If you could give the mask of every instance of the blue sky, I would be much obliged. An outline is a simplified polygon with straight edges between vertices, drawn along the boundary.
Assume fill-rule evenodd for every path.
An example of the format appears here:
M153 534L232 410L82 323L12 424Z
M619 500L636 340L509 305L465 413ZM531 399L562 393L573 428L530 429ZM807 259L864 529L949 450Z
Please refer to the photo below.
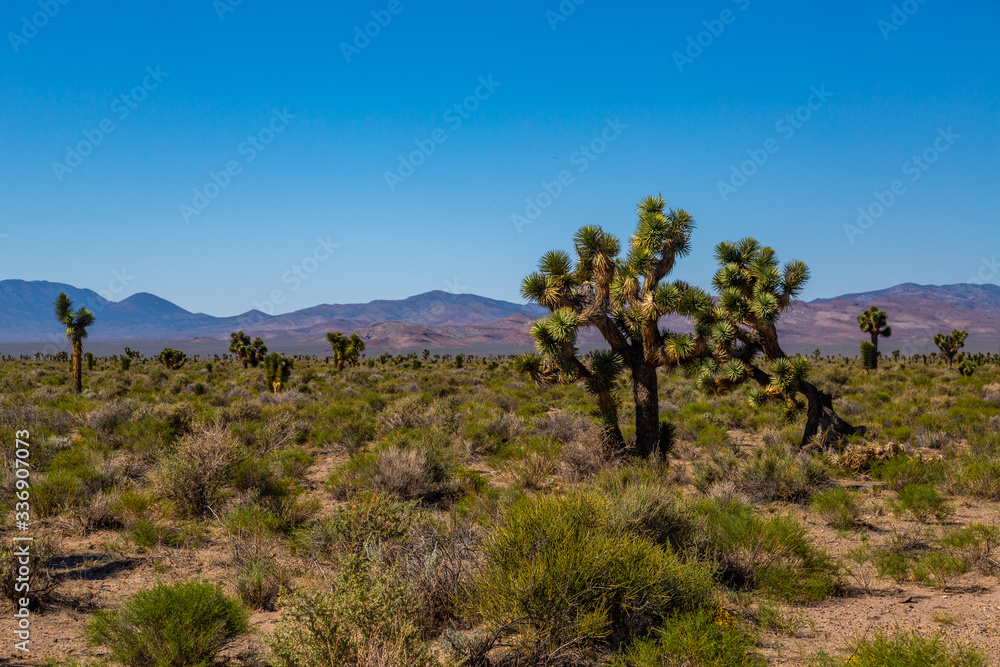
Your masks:
M438 288L518 301L520 281L546 249L571 247L571 235L582 224L599 224L625 238L632 231L637 200L657 192L695 217L694 252L680 263L674 276L709 287L713 245L749 234L776 248L781 259L803 259L814 271L805 299L913 282L943 284L967 281L1000 251L1000 49L1000 1L805 4L737 0L693 3L566 1L483 3L385 0L342 3L191 0L165 8L122 2L10 0L0 8L0 137L0 278L44 279L99 290L117 300L136 292L153 292L190 310L229 316L256 307L279 313L317 304L403 297Z

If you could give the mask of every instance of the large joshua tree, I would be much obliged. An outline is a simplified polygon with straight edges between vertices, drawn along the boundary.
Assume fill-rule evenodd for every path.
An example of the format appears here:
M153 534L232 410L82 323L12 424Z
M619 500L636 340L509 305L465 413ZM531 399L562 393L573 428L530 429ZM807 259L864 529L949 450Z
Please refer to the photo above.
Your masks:
M807 445L818 433L841 436L863 432L863 427L854 427L839 417L833 409L831 396L808 381L809 364L805 357L789 358L780 346L776 326L781 314L789 309L809 277L808 265L800 261L792 261L779 268L775 251L749 237L736 242L723 242L716 247L715 256L721 265L712 281L718 295L714 304L709 302L694 315L696 347L704 351L686 364L699 365L699 387L711 396L725 394L747 383L758 385L750 393L750 403L758 408L769 401L784 403L789 418L805 407L807 417L801 445Z
M83 356L82 341L88 336L87 328L93 324L95 320L93 312L83 306L74 312L72 299L65 293L61 292L54 303L55 318L66 327L65 334L72 346L72 366L74 391L79 394L82 390L82 360Z
M657 367L674 366L693 351L693 339L659 330L659 319L668 314L687 314L693 311L702 293L683 282L663 283L678 258L688 254L694 221L686 211L667 208L662 196L652 196L639 203L637 223L626 258L619 258L620 240L597 226L584 226L574 236L575 263L565 251L550 251L541 258L538 271L527 276L522 283L522 296L551 310L549 317L533 324L531 331L539 353L520 357L516 365L540 384L583 380L590 392L596 395L607 435L621 445L622 439L617 424L617 404L613 391L616 378L625 368L630 372L635 406L636 449L645 456L657 451L660 439L658 400ZM596 327L611 348L581 360L576 349L577 331L589 327Z
M874 348L873 368L878 369L879 345L879 338L889 338L892 334L892 327L887 324L887 313L881 311L878 307L873 305L870 309L862 312L858 317L859 326L862 331L871 335L871 344Z

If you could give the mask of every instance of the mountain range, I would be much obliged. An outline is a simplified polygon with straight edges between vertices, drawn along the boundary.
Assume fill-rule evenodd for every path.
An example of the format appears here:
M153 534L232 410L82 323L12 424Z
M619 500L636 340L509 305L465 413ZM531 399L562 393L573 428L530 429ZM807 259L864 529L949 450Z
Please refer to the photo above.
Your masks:
M379 300L361 304L324 304L279 315L250 311L239 316L219 317L191 312L152 294L138 293L115 303L90 290L46 281L2 280L0 286L0 343L62 343L64 333L52 314L52 305L59 292L67 292L77 307L86 306L96 313L96 321L89 331L89 343L165 341L182 348L201 343L224 351L231 332L239 329L271 341L297 341L318 352L324 348L327 331L356 332L366 340L369 350L409 351L426 348L440 351L489 348L498 351L532 345L528 332L531 322L547 313L543 308L471 295L434 291L399 300ZM856 320L859 312L873 304L888 312L895 334L882 348L899 349L907 354L931 351L933 334L957 328L969 331L968 349L994 352L1000 350L1000 286L966 284L939 286L906 283L888 289L796 303L780 320L779 333L787 352L811 351L816 348L828 353L854 353L863 337ZM580 336L581 347L594 347L602 343L599 334L591 329ZM665 318L661 325L680 331L690 330L690 324L681 317Z

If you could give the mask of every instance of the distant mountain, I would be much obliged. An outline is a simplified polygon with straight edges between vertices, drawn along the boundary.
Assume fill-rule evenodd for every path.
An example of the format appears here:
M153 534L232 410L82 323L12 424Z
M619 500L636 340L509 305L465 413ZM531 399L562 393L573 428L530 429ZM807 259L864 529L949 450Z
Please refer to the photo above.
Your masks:
M230 318L190 312L152 294L141 293L113 303L92 291L63 284L40 281L0 280L0 342L63 343L63 331L52 315L52 305L60 290L68 293L77 305L94 309L98 319L90 330L89 343L156 342L161 350L165 342L183 348L185 343L224 352L230 332L240 329L266 340L291 342L316 354L328 349L324 338L327 331L357 332L366 342L370 351L390 351L472 349L511 350L533 345L528 331L532 322L548 312L542 308L470 295L434 291L399 300L379 300L363 304L324 304L273 317L255 310ZM787 352L810 352L818 347L824 353L856 354L862 337L856 319L861 310L873 304L888 312L895 335L883 344L886 351L898 349L907 354L933 351L933 334L958 328L969 331L968 350L1000 351L1000 285L921 286L909 283L888 289L796 303L778 322L782 345ZM603 345L601 335L594 329L580 332L580 349ZM678 316L663 319L661 326L677 331L691 331L690 323Z
M810 303L826 303L836 300L842 300L866 303L887 299L900 299L934 301L976 310L983 310L1000 315L1000 286L992 284L977 285L973 284L957 284L944 286L924 285L906 283L885 289L868 292L844 295L827 299L816 299Z
M512 303L473 295L434 291L399 300L379 300L364 304L326 304L275 316L253 311L231 317L215 317L200 313L192 313L166 300L148 293L135 294L119 302L109 301L93 291L58 283L42 281L2 280L0 286L0 342L47 342L59 339L64 335L52 312L54 300L60 292L65 292L73 299L75 307L85 306L96 312L96 321L89 331L89 341L228 339L230 332L239 329L267 338L300 339L323 338L329 330L357 331L380 322L394 322L431 327L463 327L488 324L516 315L537 318L547 311L536 306Z

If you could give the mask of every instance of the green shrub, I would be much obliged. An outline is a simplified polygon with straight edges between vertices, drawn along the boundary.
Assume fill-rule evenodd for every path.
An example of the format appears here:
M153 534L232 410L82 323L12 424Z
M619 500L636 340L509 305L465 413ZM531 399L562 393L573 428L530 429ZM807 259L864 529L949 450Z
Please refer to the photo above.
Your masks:
M402 585L397 570L351 558L338 572L328 592L313 594L296 593L288 597L284 620L268 643L274 656L274 664L283 667L327 667L333 665L349 667L366 667L374 664L413 667L430 667L435 663L412 620L415 612L415 601L409 590Z
M417 516L415 505L398 501L389 494L377 493L352 497L346 504L338 508L330 518L303 529L296 535L293 544L296 552L315 558L333 560L341 553L360 555L364 553L366 544L383 544L402 541Z
M957 643L951 643L940 637L923 637L915 632L901 632L891 635L876 631L873 635L862 637L851 644L847 661L824 654L817 656L813 663L819 667L847 664L859 667L959 667L987 667L986 658L976 649Z
M839 486L830 490L814 495L810 501L810 508L815 512L821 515L828 524L835 528L845 530L856 527L859 523L861 515L861 509L858 493Z
M663 667L669 665L716 665L730 667L756 667L766 665L766 661L753 652L757 637L738 625L733 617L721 609L705 609L696 612L671 616L651 637L634 642L612 660L609 667Z
M906 514L910 515L916 520L922 523L928 523L932 517L941 520L952 514L953 510L950 505L933 486L925 484L909 484L900 491L896 500L890 500L889 504L897 516Z
M716 559L723 583L734 590L760 590L773 597L788 601L816 601L830 596L836 591L838 584L838 568L829 554L817 548L808 540L806 528L790 517L777 515L765 519L757 508L734 501L723 503L708 499L699 503L694 507L704 523L706 556Z
M248 615L239 602L226 596L219 586L199 581L189 581L161 585L133 594L118 610L98 611L86 630L90 645L107 647L115 660L130 667L172 667L182 665L214 665L220 652L232 643L234 639L249 630Z
M483 548L485 562L470 585L468 604L473 615L482 619L501 637L515 637L518 650L532 659L546 659L563 646L583 651L597 643L643 631L665 614L696 609L707 602L712 588L711 573L705 566L686 562L652 542L608 522L600 495L577 494L564 498L551 497L522 500L511 505L488 528Z
M885 482L892 490L899 492L906 486L912 484L931 484L941 481L944 477L945 467L944 462L939 459L926 459L918 456L902 455L897 455L875 464L871 469L872 476Z

